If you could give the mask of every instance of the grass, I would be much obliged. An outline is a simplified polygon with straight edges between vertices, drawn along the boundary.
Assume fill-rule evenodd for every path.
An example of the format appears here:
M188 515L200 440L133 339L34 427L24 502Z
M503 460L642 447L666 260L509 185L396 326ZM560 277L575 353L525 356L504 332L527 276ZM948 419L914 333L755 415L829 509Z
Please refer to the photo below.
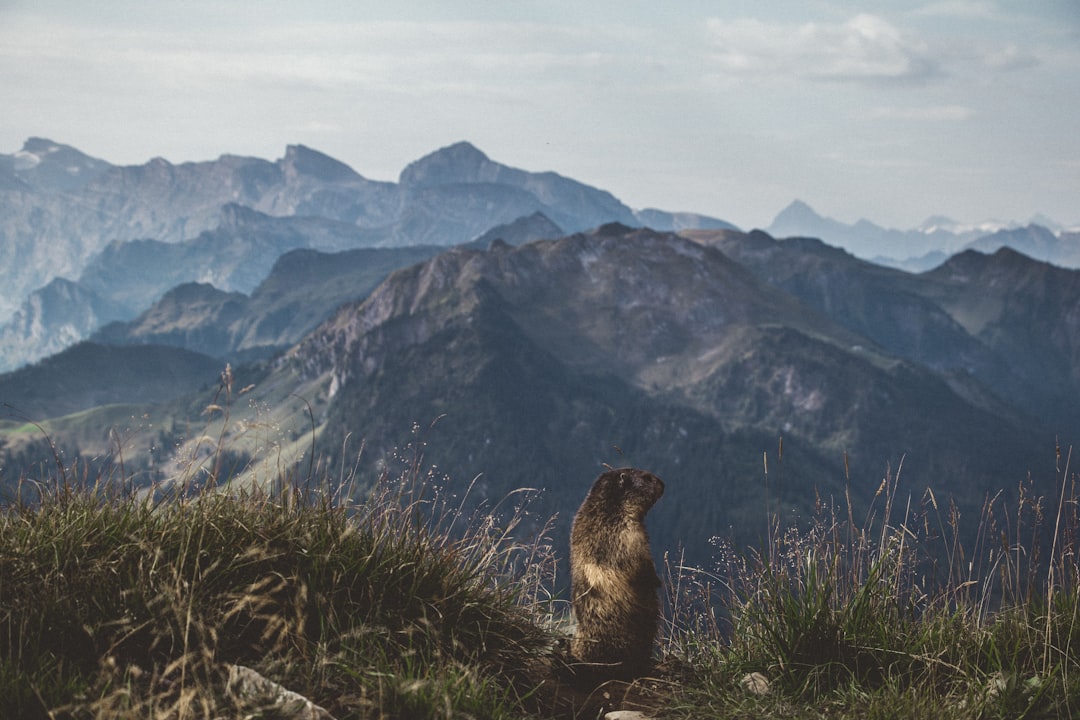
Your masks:
M545 568L542 545L518 546L508 538L516 520L501 523L491 516L476 516L467 528L443 525L453 513L432 492L431 478L415 473L415 465L399 476L386 475L361 506L324 492L178 491L156 497L99 486L81 490L62 485L43 491L34 502L17 502L0 513L0 717L143 718L262 716L250 701L234 698L227 689L228 670L233 664L249 667L320 704L337 717L519 717L536 685L528 671L552 639L538 622L531 594L509 574L527 563L533 576Z
M125 718L284 717L282 709L231 691L229 669L245 666L324 707L336 718L595 718L599 702L565 691L558 670L566 605L551 586L555 563L546 531L523 538L524 496L509 499L507 513L470 511L423 462L422 442L391 459L375 488L359 489L329 474L267 492L248 482L230 484L225 463L200 460L190 478L143 493L114 478L89 485L62 471L41 485L25 481L16 499L0 510L0 718ZM1068 455L1060 455L1055 497L1036 497L1029 482L1020 485L1013 499L989 497L971 534L954 507L932 494L903 499L898 475L887 473L873 504L859 520L849 502L835 508L822 502L808 524L787 524L772 515L762 547L739 549L718 540L715 567L695 570L665 557L667 606L655 678L630 688L629 696L652 713L675 718L1064 718L1080 714L1080 608L1076 559L1080 512Z
M1080 715L1080 611L1076 557L1080 513L1067 461L1059 476L1060 496L1050 499L1032 497L1029 483L1020 486L1014 508L1005 507L1000 495L986 501L974 539L965 548L956 507L942 506L930 491L914 509L910 500L898 511L898 479L887 474L873 506L861 522L822 506L809 528L782 528L774 518L766 548L742 552L721 546L717 571L707 576L677 573L685 596L677 599L669 650L694 668L693 678L671 704L671 717L772 718L1066 718ZM747 689L752 673L768 690L759 694Z

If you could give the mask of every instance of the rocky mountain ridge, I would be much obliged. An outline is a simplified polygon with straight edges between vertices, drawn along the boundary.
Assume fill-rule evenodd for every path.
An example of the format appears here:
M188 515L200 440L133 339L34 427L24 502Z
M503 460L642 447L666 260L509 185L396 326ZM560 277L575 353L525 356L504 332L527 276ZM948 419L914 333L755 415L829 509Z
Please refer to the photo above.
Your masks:
M340 161L301 145L289 146L277 162L227 155L213 161L173 164L158 157L141 166L120 167L43 138L30 138L19 152L0 156L0 364L0 369L14 369L87 337L106 322L132 320L172 287L187 282L210 283L222 291L251 293L281 253L300 247L331 251L355 248L488 243L488 231L541 216L551 225L503 233L520 240L557 236L613 222L665 231L736 228L717 218L652 209L632 210L608 193L551 172L529 172L497 163L465 141L442 148L406 166L397 183L370 181ZM850 245L891 243L895 254L927 243L951 247L987 228L958 229L942 219L907 234L863 222L851 227L822 218L797 200L773 222L773 236L811 233L833 244ZM1065 266L1077 260L1080 241L1066 232L1056 235L1035 227L1003 231L978 247L1000 242ZM922 268L941 263L948 256L939 253L909 262Z
M446 416L430 433L429 455L435 463L469 477L482 472L483 495L494 498L520 485L562 488L569 478L585 477L603 462L646 465L684 485L673 502L694 504L693 497L725 498L732 508L760 502L761 457L783 436L789 465L786 500L805 511L814 486L823 493L839 493L846 466L858 502L868 502L886 466L901 466L911 485L955 493L970 508L990 489L1047 463L1039 454L1040 439L1051 447L1053 432L997 399L978 402L980 392L893 353L763 280L713 247L670 234L610 225L591 232L517 247L496 243L487 251L454 249L391 276L362 303L346 306L285 355L271 375L295 373L301 383L327 388L323 451L332 456L345 433L360 433L375 456L390 452L412 424ZM703 533L710 523L732 522L714 509L680 522Z
M145 239L174 244L218 227L224 205L233 202L272 215L313 214L334 217L349 216L351 206L360 206L370 226L389 222L395 201L392 185L365 180L355 173L327 173L326 166L336 162L302 146L291 146L281 160L275 162L225 155L215 161L174 165L159 157L139 166L122 167L91 159L71 166L71 156L85 157L74 148L34 138L19 153L0 162L0 282L5 289L0 300L0 318L8 317L23 297L55 277L78 278L89 261L111 244ZM71 167L88 167L94 170L76 173L78 181L58 182ZM351 203L340 208L343 196Z
M331 251L368 247L449 246L473 241L493 228L535 215L548 218L558 235L614 221L640 225L635 212L608 193L551 172L533 173L499 164L468 143L457 143L420 158L404 169L398 183L369 181L343 163L304 146L292 145L278 161L225 155L213 161L173 164L158 157L140 166L115 166L48 139L31 138L18 153L0 156L0 335L7 339L0 349L0 369L13 369L85 337L98 327L82 307L71 306L65 318L57 305L48 320L35 313L44 296L57 296L57 288L45 290L57 277L73 283L115 311L100 316L102 322L132 319L173 286L187 282L207 282L224 291L251 292L282 253L299 247ZM649 210L649 220L664 225L714 226L721 221L692 214Z
M233 362L266 357L295 343L342 304L363 298L393 270L428 258L441 250L433 245L399 248L366 248L330 253L304 248L290 251L280 256L265 279L249 294L223 291L208 283L190 282L176 285L134 320L104 325L91 336L94 341L118 345L166 344L182 347Z

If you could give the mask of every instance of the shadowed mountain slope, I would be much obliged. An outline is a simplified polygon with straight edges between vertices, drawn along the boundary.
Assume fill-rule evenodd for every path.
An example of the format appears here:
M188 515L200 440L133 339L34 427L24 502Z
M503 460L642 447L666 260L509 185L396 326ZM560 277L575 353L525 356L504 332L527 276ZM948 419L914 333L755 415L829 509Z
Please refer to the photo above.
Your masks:
M164 402L185 393L191 393L216 382L223 366L218 360L197 353L160 346L125 348L82 342L40 362L0 376L0 400L3 404L3 417L41 421L100 406L120 403L148 405ZM101 427L99 432L105 437L111 428Z
M669 547L725 533L763 500L761 457L784 438L783 483L773 488L787 508L809 513L816 492L838 498L844 493L844 452L848 452L852 497L863 506L873 497L887 465L900 466L916 497L927 484L975 508L985 493L1016 482L1041 459L1038 433L971 403L929 370L883 353L876 345L766 283L716 249L673 235L609 224L593 232L517 247L497 243L488 251L452 250L392 276L362 303L344 307L279 361L277 374L296 373L327 388L328 409L321 435L323 452L333 457L347 435L365 440L368 452L378 457L392 450L412 428L442 418L425 436L430 460L464 478L480 475L476 490L483 497L497 498L519 486L551 490L551 507L568 517L603 462L653 467L669 484L658 539Z
M1057 268L1003 247L991 256L966 250L933 271L915 275L869 263L813 238L775 239L764 233L689 231L684 235L722 250L754 271L761 279L789 293L848 328L867 337L892 355L908 359L941 373L958 393L998 414L1014 414L1016 422L1040 424L1068 438L1080 435L1080 416L1074 410L1080 398L1080 271Z

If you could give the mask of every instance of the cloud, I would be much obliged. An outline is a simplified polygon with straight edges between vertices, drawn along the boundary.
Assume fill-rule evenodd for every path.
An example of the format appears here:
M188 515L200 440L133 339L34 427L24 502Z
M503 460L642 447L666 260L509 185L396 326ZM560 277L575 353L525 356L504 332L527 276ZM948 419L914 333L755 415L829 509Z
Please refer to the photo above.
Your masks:
M713 18L706 21L713 45L713 59L723 71L734 74L771 75L826 81L916 81L928 78L938 72L938 63L925 42L904 32L884 19L870 14L860 14L840 24L808 23L797 25L773 24L754 19L726 20Z
M963 121L971 118L976 114L972 108L961 105L935 105L931 106L879 106L870 111L869 117L873 119L883 119L929 121Z
M993 19L1000 17L1000 13L993 3L980 0L944 0L923 5L910 13L915 16L930 17L980 18Z
M1040 60L1034 55L1021 49L1014 43L1010 43L1004 46L983 52L979 58L982 66L989 70L996 71L1010 71L1026 69L1040 64Z
M285 25L266 22L238 35L233 27L153 27L102 29L72 23L28 28L22 36L5 43L0 30L0 63L7 57L29 68L45 60L65 69L75 68L86 76L124 77L127 84L203 92L239 89L252 92L282 90L405 98L454 97L521 103L544 92L553 94L634 84L660 72L635 49L643 32L623 27L585 28L567 24L481 20L449 21L380 21L328 23L315 21Z

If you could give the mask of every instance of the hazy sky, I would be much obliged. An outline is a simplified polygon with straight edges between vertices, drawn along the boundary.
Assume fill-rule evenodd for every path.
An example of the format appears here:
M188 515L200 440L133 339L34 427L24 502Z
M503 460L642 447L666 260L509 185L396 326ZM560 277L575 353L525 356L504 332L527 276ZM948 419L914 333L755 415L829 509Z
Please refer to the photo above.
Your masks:
M864 217L889 226L912 227L934 213L974 222L991 218L1024 221L1041 212L1065 224L1080 224L1080 0L929 0L611 1L509 0L408 2L322 2L0 0L0 153L15 153L29 136L44 136L117 164L140 164L157 155L174 162L212 159L224 153L280 158L287 144L303 143L343 160L367 178L395 180L405 164L452 142L468 139L496 161L533 171L552 170L610 191L631 206L698 211L747 227L764 226L793 198L805 200L821 213L849 222Z

